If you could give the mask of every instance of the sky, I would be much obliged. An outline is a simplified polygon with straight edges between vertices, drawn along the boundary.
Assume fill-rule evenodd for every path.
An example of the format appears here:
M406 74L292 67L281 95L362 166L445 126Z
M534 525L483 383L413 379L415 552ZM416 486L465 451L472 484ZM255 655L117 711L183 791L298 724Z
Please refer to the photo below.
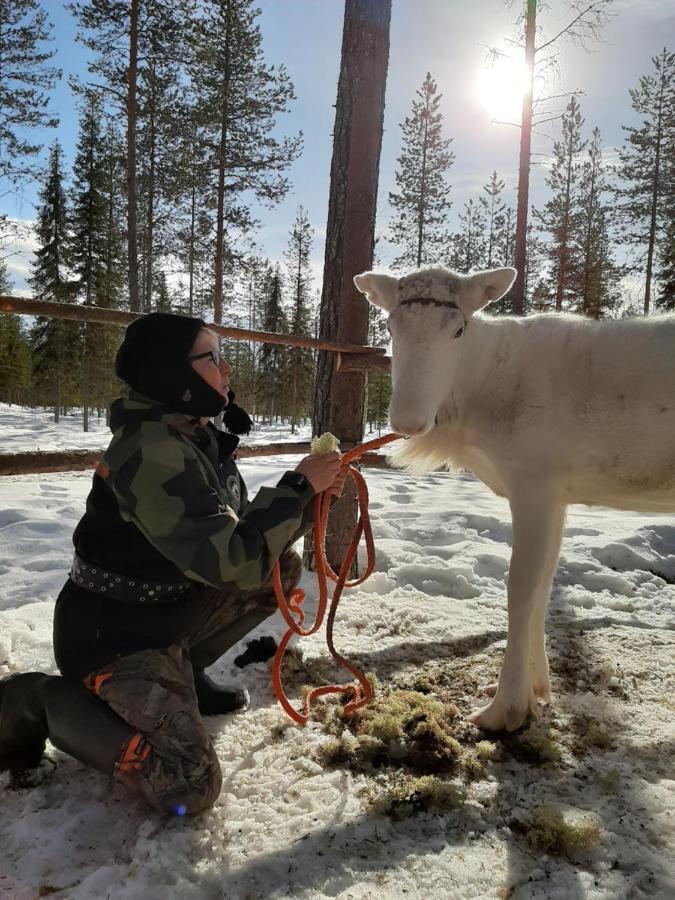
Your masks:
M466 199L476 197L494 169L506 183L505 200L516 204L519 128L494 122L494 118L515 118L513 108L519 105L515 60L491 69L487 47L498 47L518 58L520 52L508 48L504 41L513 35L514 10L501 0L393 0L383 143L380 171L377 234L385 237L390 213L387 194L395 188L396 161L401 149L400 124L409 113L415 94L428 70L439 84L445 136L451 138L455 160L448 177L452 187L449 221L453 229ZM256 209L261 226L256 239L262 252L280 261L298 205L306 207L315 232L312 265L318 287L322 271L333 127L344 10L343 0L258 0L264 51L268 63L285 64L298 95L289 112L279 119L279 134L304 133L304 151L290 170L292 187L284 201L272 210ZM582 89L581 105L587 135L598 125L609 159L623 140L621 125L634 122L628 91L652 68L651 60L665 45L672 49L675 42L675 7L661 0L614 0L614 19L603 29L602 42L591 45L589 53L560 41L560 81L547 86L549 94ZM75 42L75 23L61 2L50 0L44 3L53 24L54 63L63 69L63 78L53 93L52 107L62 119L58 131L69 168L74 152L79 124L66 76L86 74L87 50ZM36 185L27 185L20 196L0 199L0 212L28 221L35 219ZM557 33L570 17L568 0L551 0L548 12L541 12L539 20L547 37ZM18 289L29 294L24 278L29 269L29 254L21 253L9 260L10 272ZM558 125L552 123L532 143L536 161L545 163ZM531 201L535 204L545 202L544 166L533 167ZM384 241L379 251L383 267L396 255ZM54 135L50 132L41 135L46 150Z

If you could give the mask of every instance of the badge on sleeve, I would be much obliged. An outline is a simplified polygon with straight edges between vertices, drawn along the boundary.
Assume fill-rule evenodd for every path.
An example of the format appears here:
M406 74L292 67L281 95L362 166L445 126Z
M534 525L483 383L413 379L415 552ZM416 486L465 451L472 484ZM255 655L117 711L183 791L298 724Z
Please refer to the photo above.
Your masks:
M231 495L238 505L240 501L241 495L239 480L238 475L228 475L226 482L226 487L229 494Z

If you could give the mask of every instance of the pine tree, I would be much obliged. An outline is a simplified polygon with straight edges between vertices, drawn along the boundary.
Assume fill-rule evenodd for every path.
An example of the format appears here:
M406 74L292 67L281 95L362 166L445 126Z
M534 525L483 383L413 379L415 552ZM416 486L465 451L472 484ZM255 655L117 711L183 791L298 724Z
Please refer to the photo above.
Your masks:
M182 276L187 280L185 313L195 316L197 292L204 272L207 282L212 282L211 273L206 274L211 267L212 251L213 218L209 209L211 191L209 184L210 174L206 149L203 144L194 114L195 100L184 102L185 118L184 127L179 130L179 139L182 145L177 154L178 165L174 171L180 189L176 190L176 201L171 239L172 254L179 262Z
M36 175L30 162L43 148L29 139L28 133L36 129L56 127L59 119L48 111L48 94L61 74L60 70L47 64L56 52L40 49L49 38L51 29L45 11L36 0L12 0L0 3L0 111L0 178L16 183Z
M586 158L581 168L579 180L578 205L575 220L575 245L574 252L580 262L570 281L570 286L578 301L578 311L595 318L603 316L617 305L619 298L618 288L620 273L612 258L608 228L608 212L606 197L609 189L603 167L601 135L597 126L593 131Z
M465 203L463 211L459 216L461 229L453 238L451 253L451 266L459 272L467 273L484 267L487 254L485 211L483 205L470 199Z
M313 232L306 210L300 205L290 232L288 246L285 256L288 272L286 283L290 302L290 313L288 317L291 334L311 336L313 313L311 306L311 288L312 278L310 264ZM314 363L312 351L306 348L294 347L289 350L289 389L288 394L290 406L291 431L294 435L299 420L309 415L310 400L312 388Z
M171 253L174 230L172 226L181 191L185 190L182 175L194 162L194 148L187 145L183 134L190 126L190 110L186 103L183 73L187 55L186 33L189 21L187 11L171 4L168 10L164 0L150 4L146 12L141 43L142 61L138 76L137 139L138 169L140 287L144 311L152 310L155 285L162 286L162 280L153 277L154 266L161 266Z
M601 29L611 15L612 0L590 0L584 3L570 2L569 20L561 27L557 14L552 37L537 40L542 25L537 20L538 12L550 11L553 5L531 0L519 1L514 4L520 10L517 20L517 39L513 43L523 47L525 52L525 70L527 74L522 107L514 262L518 274L510 292L513 310L516 315L523 315L526 307L526 272L534 270L527 259L527 248L530 241L530 229L528 224L529 204L529 186L531 162L531 140L534 126L550 120L551 112L547 102L559 100L559 95L534 98L535 74L546 84L545 71L558 69L559 51L555 48L559 41L567 39L574 45L586 49L589 43L597 39ZM508 6L513 5L513 0L506 0ZM538 105L536 117L534 106Z
M659 256L657 248L669 246L663 240L670 230L673 214L673 174L675 167L668 164L675 154L675 54L664 49L653 61L655 74L640 78L639 87L630 91L633 110L643 119L641 126L624 126L626 136L623 148L619 151L618 178L621 183L616 191L618 202L617 214L621 227L621 239L633 257L632 271L640 273L644 278L644 313L648 315L652 303L653 279Z
M102 306L113 309L117 308L123 303L127 265L125 249L123 222L126 202L125 177L125 158L123 141L116 124L112 119L108 118L105 127L102 156L100 162L102 173L102 183L101 187L105 208L104 246L103 253L104 267L102 277L99 283L99 294Z
M542 211L535 211L535 218L542 231L551 235L545 250L550 270L549 281L551 292L555 299L555 310L559 311L574 305L573 287L574 273L578 271L579 257L575 250L574 226L579 187L578 182L581 168L580 155L587 144L580 135L583 122L577 97L572 96L562 117L562 138L554 143L552 166L546 177L546 183L554 195L547 201Z
M38 244L31 283L36 298L56 302L73 302L77 287L68 278L68 236L66 224L66 206L62 165L62 150L57 139L51 148L46 179L40 195L36 229ZM59 422L60 410L77 402L77 372L79 364L79 327L75 322L38 317L31 333L34 365L33 374L35 379L38 399L49 398L54 408L55 421Z
M187 15L191 5L185 0L86 0L67 4L79 25L78 39L93 53L87 68L109 97L114 98L117 109L125 118L126 129L128 284L130 309L141 310L144 300L139 291L139 258L147 264L147 254L140 256L138 239L139 217L137 206L138 190L137 134L153 128L148 121L151 111L156 111L157 103L147 103L147 93L142 92L153 79L148 73L154 65L170 66L171 61L180 61L185 53L183 34L187 29ZM147 151L147 141L141 149ZM147 182L144 195L147 202ZM147 234L144 240L147 249Z
M249 227L252 222L247 196L253 196L269 205L274 205L284 197L288 188L287 169L300 152L301 137L278 139L274 134L278 116L286 112L294 96L293 86L283 66L268 66L263 56L261 31L256 21L260 11L253 6L253 0L206 0L199 7L193 35L191 76L197 103L196 115L201 130L204 149L208 151L207 164L214 175L210 207L215 217L214 321L222 321L223 283L228 253L233 253L227 232L231 226Z
M416 94L418 99L413 101L411 114L401 124L403 144L395 178L398 191L389 193L389 201L396 213L390 226L388 239L402 251L393 263L394 268L403 269L429 265L442 261L447 239L445 228L451 203L449 199L450 187L446 180L446 175L455 158L448 148L452 140L442 138L443 116L439 108L442 95L437 93L437 83L428 72L425 80Z

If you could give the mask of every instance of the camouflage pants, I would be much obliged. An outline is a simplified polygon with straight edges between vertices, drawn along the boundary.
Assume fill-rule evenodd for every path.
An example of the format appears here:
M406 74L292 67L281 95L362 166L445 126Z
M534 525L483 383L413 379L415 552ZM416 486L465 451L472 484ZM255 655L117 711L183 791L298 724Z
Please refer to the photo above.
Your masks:
M277 605L269 582L256 591L206 589L210 592L194 631L181 643L160 649L143 650L115 660L85 677L85 685L109 705L116 713L136 730L115 765L114 777L134 791L141 794L156 808L176 814L197 813L213 806L220 793L222 777L218 760L198 709L193 677L193 665L207 666L245 634L236 635L248 624L251 628L275 611ZM287 551L280 559L284 589L288 592L298 581L301 569L300 558L292 551Z

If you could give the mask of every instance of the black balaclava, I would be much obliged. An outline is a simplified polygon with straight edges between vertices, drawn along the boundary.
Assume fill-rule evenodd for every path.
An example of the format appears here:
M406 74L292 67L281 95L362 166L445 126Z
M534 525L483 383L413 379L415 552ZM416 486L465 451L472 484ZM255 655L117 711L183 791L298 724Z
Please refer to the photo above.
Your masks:
M214 417L222 411L227 401L221 394L204 381L192 367L189 357L199 331L208 327L202 319L164 313L151 313L135 320L127 327L124 339L117 352L115 363L115 374L133 390L165 405L172 411L197 417Z

